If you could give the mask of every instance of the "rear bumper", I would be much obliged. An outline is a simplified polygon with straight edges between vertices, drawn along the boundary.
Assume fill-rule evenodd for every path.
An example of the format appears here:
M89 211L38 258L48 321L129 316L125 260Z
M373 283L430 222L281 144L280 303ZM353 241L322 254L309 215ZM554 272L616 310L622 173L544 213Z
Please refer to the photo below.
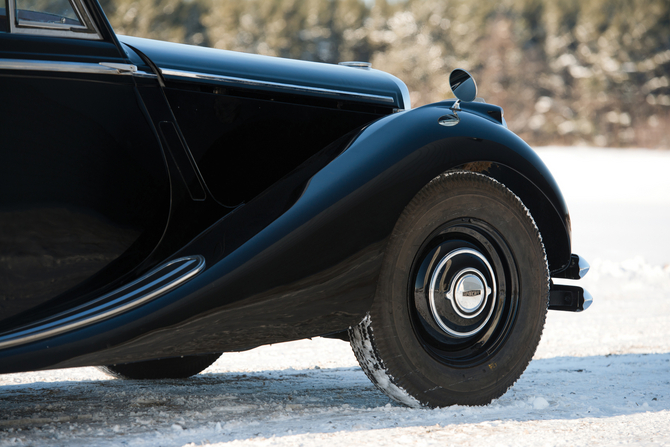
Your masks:
M593 299L590 293L581 287L575 286L551 284L551 286L548 310L555 310L579 312L586 310L592 303Z
M578 312L586 310L592 304L593 299L590 293L581 287L561 284L554 284L552 280L550 291L548 310L556 310ZM582 258L575 254L572 254L570 264L567 269L553 276L555 278L578 280L584 277L590 268L589 264Z
M551 276L554 278L558 278L578 280L584 277L588 273L590 266L586 260L578 255L572 253L571 260L568 267L564 270Z

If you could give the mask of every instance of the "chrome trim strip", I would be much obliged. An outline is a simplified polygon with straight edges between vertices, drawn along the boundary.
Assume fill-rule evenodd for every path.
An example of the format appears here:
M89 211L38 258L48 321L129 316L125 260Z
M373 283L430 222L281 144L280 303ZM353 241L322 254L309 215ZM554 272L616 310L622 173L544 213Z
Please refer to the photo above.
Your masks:
M171 77L184 78L211 81L229 83L255 87L270 87L302 93L317 93L337 96L349 99L354 99L388 103L396 103L393 97L346 91L304 86L266 81L253 80L242 78L219 75L207 74L159 67L164 76Z
M120 314L146 303L180 286L200 273L205 267L205 258L199 255L176 259L165 264L136 280L91 302L32 324L17 329L9 333L0 335L0 349L7 348L40 340L84 327ZM184 264L166 274L160 275L161 270L178 263ZM153 277L157 278L137 289L131 289L136 285ZM120 294L118 298L110 299Z
M150 73L142 71L137 71L132 73L133 77L157 79L158 76L154 73Z
M39 29L61 31L70 31L73 29L80 30L84 32L89 29L85 26L79 25L69 25L60 23L44 22L37 22L29 21L18 19L18 26L22 27Z
M105 63L96 64L92 63L69 62L63 61L45 61L33 60L11 59L0 59L0 70L24 70L39 71L62 72L86 73L105 74L130 75L134 73L129 69L121 69L113 64ZM132 66L136 72L138 67Z
M17 34L39 36L73 38L83 40L93 40L98 41L103 39L98 33L80 32L48 28L29 26L23 26L12 26L12 33Z
M120 73L133 73L137 72L137 66L129 64L118 63L104 62L100 62L99 65L111 68L116 70Z

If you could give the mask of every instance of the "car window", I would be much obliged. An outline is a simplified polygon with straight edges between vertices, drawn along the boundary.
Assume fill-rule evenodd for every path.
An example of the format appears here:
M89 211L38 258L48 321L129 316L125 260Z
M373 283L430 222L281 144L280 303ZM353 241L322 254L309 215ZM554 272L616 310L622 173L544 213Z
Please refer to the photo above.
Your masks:
M9 28L7 19L6 8L4 4L0 4L0 32L8 32Z
M69 37L88 39L99 39L100 37L94 24L90 18L84 4L81 0L9 0L7 14L10 32L15 33L50 36Z
M47 24L82 25L80 20L71 3L67 0L16 0L17 18L21 21L26 21Z

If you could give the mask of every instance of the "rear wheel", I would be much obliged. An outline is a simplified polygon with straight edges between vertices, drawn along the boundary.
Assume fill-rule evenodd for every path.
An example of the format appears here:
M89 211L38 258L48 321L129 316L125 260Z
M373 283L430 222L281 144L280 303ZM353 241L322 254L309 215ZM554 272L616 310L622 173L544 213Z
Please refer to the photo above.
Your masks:
M193 356L187 356L121 364L117 364L102 366L98 366L98 369L105 373L120 379L164 379L187 378L199 373L208 367L220 357L221 353Z
M422 189L403 212L390 239L373 306L366 318L350 331L351 344L362 368L375 385L395 400L411 406L483 405L500 396L521 376L535 351L544 326L549 293L549 275L546 257L540 234L528 210L518 197L497 181L483 175L469 172L459 172L441 176Z

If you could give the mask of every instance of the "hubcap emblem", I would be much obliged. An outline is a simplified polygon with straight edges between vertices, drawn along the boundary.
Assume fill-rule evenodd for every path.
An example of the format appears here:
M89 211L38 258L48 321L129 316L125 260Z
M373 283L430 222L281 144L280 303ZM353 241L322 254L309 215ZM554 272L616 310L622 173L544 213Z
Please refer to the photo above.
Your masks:
M467 319L471 319L477 317L483 309L486 303L487 298L492 292L482 275L477 269L469 268L458 273L452 283L445 297L453 303L454 311L460 316Z
M484 293L485 287L482 280L476 274L465 274L457 281L455 289L455 300L458 307L466 313L471 313L476 311L481 306L484 301L485 296Z

